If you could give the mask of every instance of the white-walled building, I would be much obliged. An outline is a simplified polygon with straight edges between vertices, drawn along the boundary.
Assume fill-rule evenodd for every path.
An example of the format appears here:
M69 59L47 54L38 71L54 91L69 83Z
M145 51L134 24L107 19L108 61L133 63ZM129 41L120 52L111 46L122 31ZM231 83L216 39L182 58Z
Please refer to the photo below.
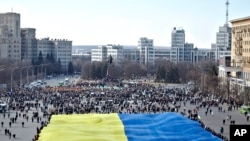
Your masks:
M135 61L142 64L147 65L154 65L156 59L162 59L169 60L173 62L177 62L170 59L177 58L178 58L178 62L185 62L194 63L202 61L211 59L213 52L211 52L211 49L199 49L195 48L194 50L194 45L191 43L184 43L182 48L179 50L177 47L177 51L171 47L156 46L155 48L153 45L153 40L145 37L143 37L139 39L137 48L136 46L104 45L100 46L99 45L97 49L92 49L91 52L91 61L101 61L99 62L108 61L109 57L110 54L113 58L113 62L121 64L122 62L131 61ZM181 46L180 43L176 43L180 46ZM181 39L184 40L186 39Z
M171 34L171 54L170 58L171 62L175 62L176 63L180 61L184 61L184 53L185 37L185 33L184 29L180 28L178 29L174 27Z
M91 54L91 61L98 61L103 62L108 61L110 55L111 55L114 63L121 63L121 60L122 62L124 58L123 55L123 46L117 45L113 45L110 44L106 45L97 46L99 47L96 49L92 49Z
M214 56L213 60L217 62L219 62L220 58L227 57L227 56L231 56L231 28L228 24L224 24L224 26L220 26L219 28L219 32L216 33L216 43L212 44L211 47L212 51L214 52Z
M139 57L138 59L140 63L146 65L146 66L149 65L154 65L154 54L153 39L149 39L145 37L141 37L138 42Z
M163 47L155 46L154 49L154 60L159 59L170 60L171 51L171 47Z

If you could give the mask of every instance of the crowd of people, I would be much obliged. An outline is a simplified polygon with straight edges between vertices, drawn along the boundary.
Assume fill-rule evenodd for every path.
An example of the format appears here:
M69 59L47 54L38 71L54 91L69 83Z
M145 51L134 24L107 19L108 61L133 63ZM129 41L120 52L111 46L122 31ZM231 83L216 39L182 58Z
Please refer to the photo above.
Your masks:
M36 122L41 125L37 128L37 133L32 140L36 140L39 138L39 134L43 127L49 123L52 114L70 114L77 113L75 114L96 113L131 113L129 114L145 113L178 112L191 119L201 123L201 126L216 136L225 140L229 140L221 133L217 133L213 130L205 125L199 118L197 111L201 108L208 108L212 106L219 106L212 102L204 102L204 98L201 98L202 95L197 94L193 89L188 87L176 88L166 88L160 85L156 86L148 84L123 84L114 82L98 83L93 83L81 82L74 85L67 86L53 87L48 86L32 89L23 89L17 88L11 93L1 93L1 99L7 101L9 106L9 110L16 111L16 115L12 117L8 116L10 120L10 126L19 118L23 118L22 126L25 126L25 122ZM10 129L5 128L5 135L9 135L10 137L16 137L16 135L11 133ZM197 105L197 108L193 109L186 109L186 104L188 103ZM32 108L36 110L30 118L27 114ZM7 111L2 115L5 116L9 112ZM183 110L181 112L181 105ZM2 123L2 125L6 123Z

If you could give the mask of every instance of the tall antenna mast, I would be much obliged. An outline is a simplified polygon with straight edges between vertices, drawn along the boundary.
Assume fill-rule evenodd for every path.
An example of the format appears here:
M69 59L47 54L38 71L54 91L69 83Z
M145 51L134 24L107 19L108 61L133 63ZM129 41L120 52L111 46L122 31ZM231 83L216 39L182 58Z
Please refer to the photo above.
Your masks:
M227 0L225 4L226 4L226 23L225 23L228 27L228 11L229 1Z

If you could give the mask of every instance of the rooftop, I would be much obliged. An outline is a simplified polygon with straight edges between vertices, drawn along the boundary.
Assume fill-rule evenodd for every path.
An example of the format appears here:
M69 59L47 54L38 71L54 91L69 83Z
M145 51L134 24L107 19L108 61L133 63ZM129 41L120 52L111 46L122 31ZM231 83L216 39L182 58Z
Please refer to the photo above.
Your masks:
M231 23L236 22L237 22L245 20L250 20L250 16L246 16L248 17L237 18L239 19L234 19L230 21Z

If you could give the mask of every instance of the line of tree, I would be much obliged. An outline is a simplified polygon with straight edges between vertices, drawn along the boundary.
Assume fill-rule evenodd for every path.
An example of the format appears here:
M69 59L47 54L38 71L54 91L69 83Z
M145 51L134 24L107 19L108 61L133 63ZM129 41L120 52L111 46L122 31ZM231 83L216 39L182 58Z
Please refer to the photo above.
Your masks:
M32 65L35 66L40 65L47 64L46 69L47 75L56 75L64 73L65 74L70 74L70 75L74 74L74 67L72 62L71 60L68 64L68 70L62 70L62 67L61 60L59 57L58 60L56 60L54 54L52 52L47 54L46 53L46 57L44 60L42 52L40 51L38 56L37 58L33 58L32 61ZM37 67L36 66L35 71L36 73L38 68L38 72L42 70Z

